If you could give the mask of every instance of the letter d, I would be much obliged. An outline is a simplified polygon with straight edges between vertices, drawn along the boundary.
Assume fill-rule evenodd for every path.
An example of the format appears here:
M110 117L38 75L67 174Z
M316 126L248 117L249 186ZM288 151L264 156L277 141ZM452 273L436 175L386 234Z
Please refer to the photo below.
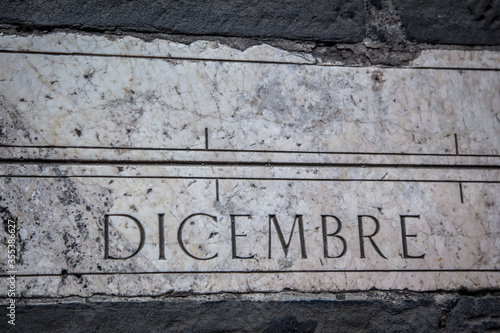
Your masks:
M129 215L123 214L105 214L104 227L105 253L104 258L107 259L122 259L120 260L128 259L133 257L140 252L144 245L145 241L145 232L143 227L141 223L135 218ZM137 249L134 253L129 256L120 258L116 257L109 256L109 216L116 216L125 217L130 219L136 224L139 229L140 235L140 243Z

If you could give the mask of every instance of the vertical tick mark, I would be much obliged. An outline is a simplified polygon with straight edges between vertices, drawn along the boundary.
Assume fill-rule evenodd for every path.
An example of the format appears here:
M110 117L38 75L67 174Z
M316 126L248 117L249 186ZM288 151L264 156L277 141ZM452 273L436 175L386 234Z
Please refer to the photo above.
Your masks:
M455 142L456 155L459 155L458 141L458 137L456 133L454 134Z
M219 202L219 181L220 180L216 179L216 184L215 182L216 188L216 201Z
M208 132L208 128L205 128L205 149L207 149L208 151L209 147L209 143Z
M460 196L461 202L463 205L464 201L463 192L463 187L461 181L459 184Z

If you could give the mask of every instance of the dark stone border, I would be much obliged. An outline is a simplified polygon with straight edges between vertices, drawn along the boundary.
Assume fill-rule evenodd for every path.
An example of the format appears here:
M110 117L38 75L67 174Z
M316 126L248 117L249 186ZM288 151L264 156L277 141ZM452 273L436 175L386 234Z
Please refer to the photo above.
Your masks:
M493 0L394 0L399 12L409 40L422 43L468 45L500 45L500 4Z
M89 0L85 1L71 0L2 0L0 4L0 26L11 26L20 31L49 31L64 29L82 32L136 32L148 34L159 33L175 35L255 38L260 39L282 39L305 42L309 41L321 43L331 46L336 43L359 43L365 39L392 46L401 44L424 43L448 45L489 46L500 45L500 7L495 0L318 0L311 1L291 0L284 1L258 0L162 0L140 1L116 0Z
M352 331L361 332L447 332L470 331L477 332L500 330L500 296L490 295L476 296L442 295L442 302L436 295L416 294L388 299L383 299L383 294L379 295L380 299L343 300L339 297L335 300L293 301L242 301L236 299L212 301L183 300L136 302L118 302L102 303L98 302L53 304L47 305L22 305L17 307L16 326L11 328L4 321L0 326L7 327L7 332L171 332L331 332L335 331L342 332Z
M192 35L208 35L267 38L284 38L288 39L336 42L360 42L365 37L365 25L367 16L363 0L317 0L313 1L291 0L283 1L237 0L230 1L224 0L163 0L141 1L113 0L90 0L86 1L70 0L31 0L27 1L5 0L0 2L0 24L15 25L25 29L46 30L57 28L68 28L86 31L96 31L119 30L152 33L162 33Z

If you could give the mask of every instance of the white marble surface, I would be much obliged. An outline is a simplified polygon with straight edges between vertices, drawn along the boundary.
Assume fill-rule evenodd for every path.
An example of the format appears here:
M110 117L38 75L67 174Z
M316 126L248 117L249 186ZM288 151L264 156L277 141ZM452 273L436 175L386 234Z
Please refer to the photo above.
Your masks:
M496 71L473 71L357 68L241 63L113 58L90 56L56 56L32 54L2 54L0 67L1 93L3 108L2 126L5 132L1 139L4 144L27 145L189 148L205 148L205 129L207 127L211 149L247 149L291 151L417 153L456 153L454 134L458 135L459 152L466 154L498 154L500 138L498 108L500 104L500 77Z
M216 201L215 180L74 178L68 179L10 179L2 179L2 188L8 189L9 196L3 201L21 222L20 236L22 247L20 275L43 275L36 278L20 278L24 296L67 296L72 294L89 295L102 292L118 295L160 294L175 290L201 292L232 291L240 292L281 290L286 287L302 291L327 291L405 288L416 290L469 288L493 288L498 284L498 273L472 271L478 269L495 269L499 266L498 247L498 184L465 184L466 202L461 204L455 183L447 184L437 183L322 182L263 180L219 180L219 201ZM138 255L128 260L104 260L103 255L103 214L130 214L142 222L146 234L144 247ZM321 214L333 214L343 222L341 234L347 242L346 255L338 259L324 259ZM295 214L303 214L306 259L302 258L297 226L287 256L279 245L276 231L272 228L272 255L269 259L269 214L276 214L287 240ZM138 229L129 221L116 227L119 234L110 233L112 255L127 256L138 247ZM369 241L365 240L366 258L361 258L357 215L371 215L380 221L380 233L373 237L386 259L377 254ZM209 218L200 219L186 226L183 239L188 250L198 257L219 256L211 260L195 260L181 251L177 236L179 226L186 217L200 212L216 216L216 223ZM416 234L417 238L409 238L408 250L410 255L426 254L424 259L403 259L400 215L419 215L420 219L408 219L408 234ZM236 232L247 236L236 238L237 254L241 256L255 255L254 259L233 259L231 249L231 229L230 214L252 214L252 219L238 218ZM165 214L165 260L159 260L158 235L158 214ZM330 238L328 248L333 257L343 250L339 239ZM374 231L372 220L367 218L364 222L366 235ZM66 277L44 275L59 274L64 270L77 274ZM329 232L335 231L337 225L328 219ZM461 274L439 270L473 270ZM130 272L155 274L122 275ZM247 271L273 271L269 273L251 273ZM180 277L174 272L183 272Z
M410 63L410 67L434 67L457 68L474 68L481 69L479 68L500 69L500 52L488 50L478 50L474 51L470 50L424 50L420 55Z
M425 51L410 68L360 68L311 65L315 61L309 55L290 53L264 45L241 51L203 40L187 45L165 41L68 34L52 34L44 36L0 36L0 65L0 172L2 217L18 219L18 281L23 298L105 295L124 296L152 296L175 292L263 292L289 289L307 292L383 289L442 290L498 288L500 279L500 74L496 69L499 53L488 51ZM127 214L139 220L145 231L144 245L137 255L127 260L105 259L105 214ZM128 218L111 217L109 239L110 256L129 256L140 246L139 228ZM346 252L341 258L326 258L321 215L335 215L342 223L340 234L346 242ZM301 251L300 228L296 224L287 255L283 249L271 215L276 215L287 243L296 214L302 216L304 245ZM362 237L366 257L361 256L360 215L365 236L375 232L374 217L381 225L373 239L384 259L366 236ZM327 247L330 256L340 255L344 247L341 239L330 235ZM164 214L165 259L160 258L159 214ZM183 220L195 213L209 214L186 222L180 242L178 230ZM231 214L252 215L236 218L235 233L244 236L231 238ZM408 237L402 236L401 215L412 215L406 219ZM327 233L333 233L337 226L334 218L327 218ZM410 256L425 254L424 258L404 258L404 238ZM233 242L238 256L255 256L250 259L233 258ZM194 257L214 259L197 260L182 250L179 241ZM7 290L4 277L0 281L0 294ZM0 270L4 275L6 257L1 257ZM2 254L7 240L2 234Z

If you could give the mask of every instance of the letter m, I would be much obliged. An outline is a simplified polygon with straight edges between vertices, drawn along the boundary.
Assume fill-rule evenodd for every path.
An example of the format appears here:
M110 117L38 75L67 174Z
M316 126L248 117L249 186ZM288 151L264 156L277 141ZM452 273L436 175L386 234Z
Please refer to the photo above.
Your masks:
M306 251L304 234L303 221L302 215L296 215L293 224L288 241L289 242L285 242L285 239L278 221L275 215L269 215L269 249L268 258L270 259L272 256L272 225L273 223L282 247L286 257L288 254L289 246L290 246L292 238L296 224L298 224L300 242L302 258L305 259L307 258Z

